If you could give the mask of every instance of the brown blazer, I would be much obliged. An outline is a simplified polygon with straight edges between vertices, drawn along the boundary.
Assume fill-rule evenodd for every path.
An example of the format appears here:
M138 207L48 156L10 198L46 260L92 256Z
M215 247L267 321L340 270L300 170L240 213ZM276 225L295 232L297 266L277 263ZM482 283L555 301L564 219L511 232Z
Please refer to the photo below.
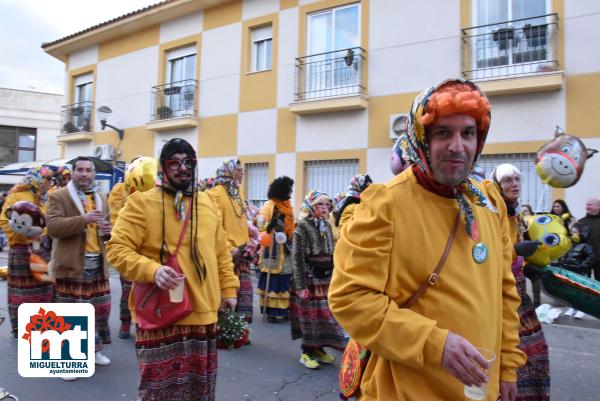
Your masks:
M86 238L85 229L86 225L83 210L74 199L75 195L72 184L53 192L50 196L48 203L47 217L48 235L53 238L52 254L49 269L53 278L82 278L84 261ZM104 215L108 215L108 207L106 199L103 195L99 193ZM104 259L104 273L108 278L108 265ZM100 242L100 247L104 253L104 245Z

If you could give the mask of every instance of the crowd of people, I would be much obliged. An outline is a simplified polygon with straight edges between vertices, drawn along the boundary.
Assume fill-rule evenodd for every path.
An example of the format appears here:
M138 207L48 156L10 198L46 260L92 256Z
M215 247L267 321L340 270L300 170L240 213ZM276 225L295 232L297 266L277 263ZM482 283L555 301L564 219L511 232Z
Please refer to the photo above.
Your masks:
M165 143L149 180L127 180L114 186L107 199L94 184L94 160L82 156L54 172L45 166L33 169L3 199L0 225L9 238L8 305L12 334L17 337L17 308L24 302L90 302L96 310L96 365L109 365L111 361L101 350L112 341L108 320L111 309L109 265L121 274L119 338L130 338L132 321L136 322L135 343L140 371L139 400L214 400L217 371L218 312L229 308L253 323L253 294L258 294L260 311L269 323L289 321L292 340L300 339L299 363L312 370L336 360L326 348L343 351L349 336L372 352L360 385L360 400L463 399L463 387L488 384L488 400L549 400L550 382L548 347L534 308L540 303L539 280L533 278L533 301L526 291L524 258L536 252L539 242L527 240L524 216L536 214L529 205L519 205L522 173L511 164L499 164L486 181L469 178L486 142L492 110L486 95L472 82L455 79L436 84L416 97L409 116L408 132L395 143L390 162L395 177L385 184L375 183L367 173L353 177L344 193L333 197L314 188L307 192L297 214L291 204L294 180L286 176L276 177L268 187L268 200L259 210L245 202L241 192L245 169L238 159L223 160L211 178L198 178L196 150L179 137ZM561 217L576 245L558 263L575 272L600 279L600 200L589 199L585 217L577 221L564 201L556 199L550 212ZM136 285L153 284L162 291L174 290L183 283L191 307L183 317L171 322L165 311L165 325L150 328L140 324L144 312L135 300ZM39 237L27 238L12 231L5 211L19 200L36 204L47 216L47 230ZM47 260L53 282L39 282L32 273L29 265L32 252ZM495 353L495 363L485 359L481 348ZM257 271L257 287L253 288L253 266ZM582 312L572 310L566 314L582 317Z

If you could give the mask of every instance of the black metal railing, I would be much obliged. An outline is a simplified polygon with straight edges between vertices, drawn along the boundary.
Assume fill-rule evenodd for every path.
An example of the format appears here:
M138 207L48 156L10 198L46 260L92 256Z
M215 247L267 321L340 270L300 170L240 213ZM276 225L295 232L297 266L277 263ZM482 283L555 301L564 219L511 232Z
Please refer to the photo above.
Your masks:
M558 50L559 45L558 34L558 15L554 13L540 16L472 27L462 30L462 72L464 77L470 79L480 79L532 74L555 71L559 70Z
M70 134L80 132L90 132L91 124L91 117L94 105L94 103L90 101L86 101L68 105L62 106L61 111L61 134Z
M152 87L151 117L151 121L163 120L172 118L185 117L195 117L198 115L196 105L196 98L198 91L198 81L189 79Z
M364 80L365 76L364 70L366 62L364 49L356 47L296 58L295 72L296 84L295 101L312 100L365 94Z

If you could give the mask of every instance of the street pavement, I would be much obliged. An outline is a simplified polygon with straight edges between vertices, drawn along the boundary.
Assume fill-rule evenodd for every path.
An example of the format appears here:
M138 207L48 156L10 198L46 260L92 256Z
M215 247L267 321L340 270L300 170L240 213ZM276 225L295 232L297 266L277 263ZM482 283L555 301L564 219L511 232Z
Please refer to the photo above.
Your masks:
M255 319L252 325L252 344L236 350L219 352L219 365L216 400L295 401L339 401L337 382L339 361L314 372L298 364L300 341L291 341L289 323L283 322L274 324L263 322L255 307ZM6 302L6 281L0 281L0 314L8 319L0 328L0 387L5 387L22 401L42 400L47 401L77 400L96 401L135 401L139 377L133 339L123 340L118 338L120 285L118 275L113 271L110 280L114 296L110 322L114 341L102 351L113 360L110 366L97 366L95 376L67 383L59 379L29 378L20 377L17 370L17 343L10 335ZM600 401L600 321L592 318L581 320L561 317L551 325L544 324L544 330L550 349L552 380L552 401ZM0 267L6 264L6 251L0 254Z

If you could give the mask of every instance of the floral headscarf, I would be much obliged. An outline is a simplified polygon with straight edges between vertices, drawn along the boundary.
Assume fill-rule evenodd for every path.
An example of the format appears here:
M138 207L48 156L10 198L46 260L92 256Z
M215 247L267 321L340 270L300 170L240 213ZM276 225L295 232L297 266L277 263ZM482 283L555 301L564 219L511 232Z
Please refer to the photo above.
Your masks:
M471 203L497 212L496 208L482 191L468 178L454 187L440 185L436 182L430 167L431 163L429 146L426 137L425 127L420 121L425 114L425 110L431 95L443 86L450 83L466 84L479 91L485 99L485 94L474 83L460 78L444 80L424 91L415 98L409 116L408 132L400 146L404 145L409 160L414 163L413 168L418 178L426 180L431 186L453 194L458 203L459 208L465 220L467 234L476 241L480 238ZM489 127L489 114L486 124L478 124L478 141L474 163L476 162L484 146Z
M241 162L237 159L228 159L223 161L216 171L216 175L214 179L213 186L220 185L224 186L230 196L235 199L242 201L239 192L239 187L241 184L238 171L242 169Z
M45 166L36 166L36 167L29 169L20 183L14 186L10 191L10 193L29 191L33 193L35 199L38 205L47 200L47 193L42 193L42 189L44 180L52 180L53 174L51 169Z
M360 174L353 177L352 178L344 196L340 199L336 201L336 205L333 212L335 219L336 226L338 226L341 215L345 207L352 203L358 203L360 200L360 195L372 182L372 180L368 174Z
M313 222L318 229L322 236L327 235L327 217L318 217L316 212L315 205L321 201L325 200L330 203L330 210L331 212L332 199L325 193L321 192L317 190L311 190L305 195L302 205L302 211L306 214L308 219Z

